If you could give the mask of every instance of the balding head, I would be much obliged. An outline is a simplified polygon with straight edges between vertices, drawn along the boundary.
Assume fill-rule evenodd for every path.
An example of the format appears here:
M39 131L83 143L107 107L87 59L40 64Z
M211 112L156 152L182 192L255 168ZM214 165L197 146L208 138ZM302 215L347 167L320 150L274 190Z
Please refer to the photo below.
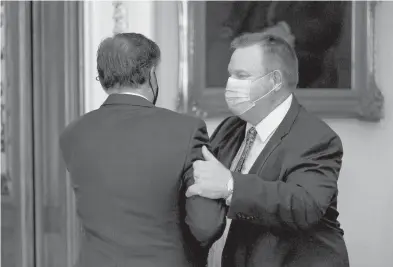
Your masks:
M247 33L240 36L234 40L231 44L232 49L244 48L257 45L261 48L262 54L261 64L266 74L275 70L280 70L282 74L282 79L283 85L291 89L295 89L298 83L298 60L294 49L282 38L267 34L262 32L263 33Z

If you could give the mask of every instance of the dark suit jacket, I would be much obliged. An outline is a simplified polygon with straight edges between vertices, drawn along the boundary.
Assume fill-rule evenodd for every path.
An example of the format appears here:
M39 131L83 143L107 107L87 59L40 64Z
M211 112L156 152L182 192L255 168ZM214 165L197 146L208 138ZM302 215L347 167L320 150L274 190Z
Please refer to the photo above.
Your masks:
M221 235L224 227L225 208L219 202L199 197L185 199L185 189L193 183L192 162L202 158L201 147L208 144L208 137L205 124L202 120L184 116L168 110L156 107L148 101L138 96L116 94L109 96L101 108L85 115L67 127L60 137L61 150L74 187L77 203L77 211L82 223L84 232L78 266L83 267L120 267L127 266L148 267L205 266L209 246Z
M310 114L294 99L287 115L265 147L248 174L233 173L234 181L234 190L228 216L232 221L225 247L222 261L224 267L345 267L349 266L346 246L343 239L343 232L337 219L339 214L337 210L337 180L340 172L343 150L340 138L324 122ZM212 151L225 166L229 167L244 138L246 123L237 117L229 117L220 124L212 136Z

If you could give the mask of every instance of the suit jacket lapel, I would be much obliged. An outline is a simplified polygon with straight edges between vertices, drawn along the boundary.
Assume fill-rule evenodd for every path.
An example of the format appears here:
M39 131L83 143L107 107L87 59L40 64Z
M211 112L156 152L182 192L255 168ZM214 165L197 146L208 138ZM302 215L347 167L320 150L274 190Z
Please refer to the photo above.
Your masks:
M280 144L283 139L289 132L300 110L300 106L294 95L293 95L291 106L288 112L281 123L264 148L254 163L249 172L251 174L256 174L264 165L271 154Z
M236 118L227 125L223 126L223 129L220 129L217 134L212 138L211 143L213 150L214 155L221 161L221 163L229 169L233 160L237 153L245 137L246 122L238 118Z

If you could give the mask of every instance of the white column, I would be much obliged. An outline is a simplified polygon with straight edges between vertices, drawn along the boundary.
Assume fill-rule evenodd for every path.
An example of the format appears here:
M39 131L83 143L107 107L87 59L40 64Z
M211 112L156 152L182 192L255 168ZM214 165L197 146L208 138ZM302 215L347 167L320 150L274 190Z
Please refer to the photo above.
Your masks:
M113 8L112 1L84 1L85 8L84 10L85 14L84 18L85 34L84 42L85 58L85 111L87 112L99 108L101 104L105 101L107 95L96 78L98 75L96 67L96 54L99 44L103 39L112 35L114 27L113 12Z
M178 2L176 1L155 1L154 32L154 41L160 46L161 52L161 62L157 76L160 87L160 92L157 104L158 106L174 110L176 109L179 86L178 84L179 74L179 37L177 8Z
M126 30L128 32L135 32L140 33L144 35L148 38L153 40L155 39L154 32L154 7L155 1L128 1L124 2L127 9L127 13L128 23Z

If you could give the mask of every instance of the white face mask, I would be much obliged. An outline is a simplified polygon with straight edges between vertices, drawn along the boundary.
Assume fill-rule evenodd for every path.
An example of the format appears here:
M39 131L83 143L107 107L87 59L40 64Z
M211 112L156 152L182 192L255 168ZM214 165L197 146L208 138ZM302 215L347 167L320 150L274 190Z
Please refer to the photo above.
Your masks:
M232 113L239 116L250 110L250 109L254 107L256 102L266 97L276 90L280 88L282 83L277 84L270 90L266 94L259 96L262 91L260 87L252 86L254 82L264 78L276 71L273 71L255 80L242 80L229 77L226 88L225 96L227 104Z

